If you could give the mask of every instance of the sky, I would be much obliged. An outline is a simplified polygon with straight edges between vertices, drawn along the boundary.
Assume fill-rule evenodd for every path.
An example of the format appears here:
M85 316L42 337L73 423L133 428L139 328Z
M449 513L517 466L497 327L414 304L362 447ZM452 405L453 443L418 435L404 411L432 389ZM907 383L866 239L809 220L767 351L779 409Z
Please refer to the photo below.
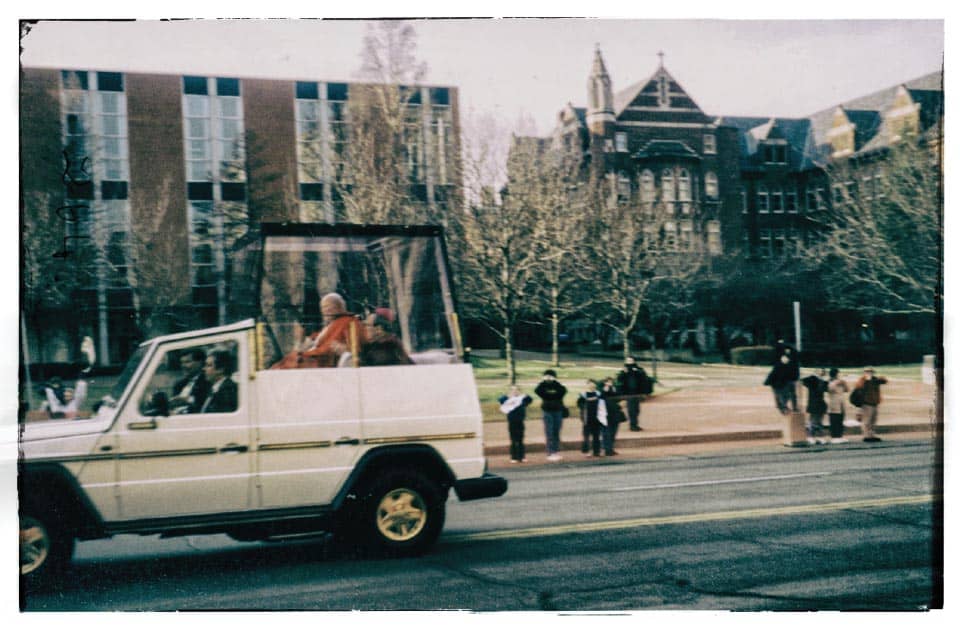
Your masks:
M418 57L428 65L427 83L459 87L463 114L494 114L506 128L515 128L522 117L527 120L522 128L544 135L551 131L558 111L569 102L580 107L586 103L586 84L596 46L600 47L616 91L654 74L662 50L666 68L708 115L802 117L848 100L941 69L944 53L944 20L750 20L736 19L547 19L427 19L414 21L418 36ZM26 66L313 80L357 80L365 20L195 20L172 22L145 19L136 21L40 22L21 41L21 63Z

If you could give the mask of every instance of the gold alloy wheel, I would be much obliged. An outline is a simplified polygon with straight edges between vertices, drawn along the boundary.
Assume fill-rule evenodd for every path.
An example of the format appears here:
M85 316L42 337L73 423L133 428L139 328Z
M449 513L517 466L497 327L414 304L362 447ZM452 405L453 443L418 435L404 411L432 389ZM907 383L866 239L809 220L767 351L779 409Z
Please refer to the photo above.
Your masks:
M427 521L427 510L423 498L416 491L405 488L399 488L391 491L382 498L377 509L377 528L386 539L397 542L404 542L415 538L423 529Z
M45 563L50 554L51 540L48 532L41 522L29 516L21 516L20 521L20 572L22 576L32 573Z

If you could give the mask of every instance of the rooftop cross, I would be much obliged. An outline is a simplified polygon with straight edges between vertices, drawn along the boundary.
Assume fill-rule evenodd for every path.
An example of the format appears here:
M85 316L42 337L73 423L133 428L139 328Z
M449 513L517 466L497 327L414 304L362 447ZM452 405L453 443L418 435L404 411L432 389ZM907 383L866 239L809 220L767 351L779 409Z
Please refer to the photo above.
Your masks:
M662 50L657 53L660 61L660 68L663 68L664 66L663 60L664 56L664 52Z

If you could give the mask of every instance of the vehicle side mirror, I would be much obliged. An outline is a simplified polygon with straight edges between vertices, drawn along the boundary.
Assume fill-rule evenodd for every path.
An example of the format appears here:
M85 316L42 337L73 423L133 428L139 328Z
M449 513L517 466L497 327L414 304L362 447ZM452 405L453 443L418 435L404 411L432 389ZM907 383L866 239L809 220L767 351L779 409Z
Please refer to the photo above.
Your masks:
M162 391L156 391L151 398L151 407L149 415L154 416L169 416L170 410L170 404L169 399L166 393Z

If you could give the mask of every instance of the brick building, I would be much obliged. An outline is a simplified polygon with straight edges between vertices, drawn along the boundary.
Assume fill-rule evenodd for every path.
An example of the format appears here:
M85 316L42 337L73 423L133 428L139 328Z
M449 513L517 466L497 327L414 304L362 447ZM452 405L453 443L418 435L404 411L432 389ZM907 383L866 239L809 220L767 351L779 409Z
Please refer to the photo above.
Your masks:
M77 288L65 304L32 311L24 327L34 363L75 360L75 349L84 335L93 337L101 364L122 362L143 333L144 319L161 306L170 315L165 326L173 329L222 323L226 321L230 248L257 221L336 221L342 192L351 186L347 155L351 141L349 107L353 95L374 88L370 85L322 81L148 74L66 69L21 68L21 210L24 221L53 222L53 231L67 238L53 261L39 257L41 272L74 281ZM441 86L400 87L407 112L404 161L411 194L426 205L443 209L459 168L458 89Z
M552 142L581 147L593 175L609 184L611 201L632 205L654 217L674 240L677 251L698 250L716 258L742 254L763 274L766 263L782 264L799 251L800 244L811 244L823 228L823 212L842 211L855 195L869 195L883 173L883 152L903 136L915 134L939 151L943 117L942 71L933 73L800 118L746 117L721 116L704 112L664 66L662 53L658 69L650 77L615 92L600 50L596 49L587 82L587 107L568 104L559 112ZM710 322L698 321L696 333L701 348L714 349L717 335ZM832 181L829 170L840 163L855 165L857 181Z

